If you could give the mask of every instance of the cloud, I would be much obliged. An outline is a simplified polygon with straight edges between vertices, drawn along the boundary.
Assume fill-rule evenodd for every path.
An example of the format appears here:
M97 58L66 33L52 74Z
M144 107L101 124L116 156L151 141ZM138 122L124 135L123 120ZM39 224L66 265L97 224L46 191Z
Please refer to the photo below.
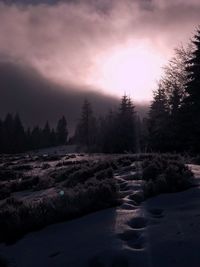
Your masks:
M105 95L96 91L90 91L86 88L82 87L76 87L71 84L66 85L65 88L43 77L35 69L28 66L11 62L0 62L0 118L2 118L9 112L14 113L19 113L25 125L31 127L34 125L39 124L43 126L47 119L49 120L52 126L55 126L56 122L62 115L66 116L70 130L73 130L75 125L80 117L81 107L85 98L89 99L93 106L94 111L97 116L107 113L111 108L115 108L118 105L119 99Z
M147 42L159 52L167 57L171 55L174 47L187 41L196 25L198 24L200 11L200 2L196 0L189 1L185 0L170 1L160 0L78 0L59 1L53 0L49 1L45 0L41 1L24 1L20 0L16 1L7 0L6 3L1 2L0 7L0 60L3 61L12 59L17 63L22 63L35 67L39 73L45 77L63 85L73 84L75 88L85 88L94 70L97 59L107 51L116 46L126 44L130 39L134 42ZM101 90L96 88L94 83L94 90Z

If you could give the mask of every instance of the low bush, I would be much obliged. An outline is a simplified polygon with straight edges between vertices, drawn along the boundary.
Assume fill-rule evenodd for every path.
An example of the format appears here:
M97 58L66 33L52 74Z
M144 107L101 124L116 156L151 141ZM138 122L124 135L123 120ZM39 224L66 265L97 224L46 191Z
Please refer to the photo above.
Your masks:
M53 172L49 175L55 179L55 182L59 182L58 183L66 180L67 178L68 180L69 175L75 172L80 170L82 167L82 165L80 164L75 164L73 165L63 169L53 171Z
M59 190L57 195L52 196L45 198L38 202L29 203L22 203L13 198L8 199L6 203L0 207L0 242L10 242L14 241L24 234L31 231L40 229L46 225L77 217L95 211L113 206L119 204L118 195L118 189L113 178L104 179L102 182L92 177L85 185L80 184L71 189L66 190L62 188L62 196Z
M63 183L64 187L73 187L80 183L84 183L89 179L95 176L97 176L99 180L113 177L113 171L111 167L111 164L112 163L104 161L106 162L100 162L94 163L88 166L82 167L78 170L70 174L68 174L68 176L64 184Z
M35 184L33 188L34 190L35 191L42 190L53 187L55 184L55 180L52 178L48 176L42 176L44 177L40 177L37 184Z
M175 160L167 157L168 156L155 156L152 160L148 160L144 161L142 165L143 169L143 178L145 181L144 188L144 192L146 197L156 195L162 193L166 193L177 192L185 190L192 186L192 182L193 174L183 162L179 160Z
M35 177L24 177L20 179L14 181L10 183L9 187L11 192L15 192L27 190L31 189L39 183L40 178L37 176L33 176Z
M108 168L108 169L100 171L95 174L96 179L98 180L102 180L106 178L112 178L113 176L113 169L112 168Z
M0 169L0 180L4 181L13 180L18 178L19 174L13 170L4 169Z
M51 166L51 165L47 163L43 163L41 167L43 170L49 169Z
M13 167L12 169L16 171L28 171L33 169L33 166L28 164L24 165L18 165Z

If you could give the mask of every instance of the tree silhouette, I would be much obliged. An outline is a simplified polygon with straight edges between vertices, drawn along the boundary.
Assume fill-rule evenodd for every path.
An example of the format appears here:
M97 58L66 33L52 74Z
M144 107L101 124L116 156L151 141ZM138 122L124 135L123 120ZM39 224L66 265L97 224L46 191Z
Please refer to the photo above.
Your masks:
M48 147L52 145L51 142L51 132L50 127L48 121L47 121L42 132L42 147Z
M13 137L14 135L13 144L13 152L23 152L26 148L26 140L25 131L20 118L18 114L16 114L13 121Z
M118 115L117 116L117 143L117 148L118 152L131 151L135 151L136 138L135 133L135 108L130 98L129 98L125 95L124 95L121 100L119 111Z
M200 28L198 28L192 42L195 48L192 51L192 55L191 59L187 61L186 69L187 75L188 80L186 86L186 92L187 94L184 100L184 103L182 111L186 122L183 128L184 136L189 148L194 151L200 151L200 138L199 140L200 132L200 77Z
M168 136L167 130L169 114L169 109L166 94L164 89L163 89L160 84L158 88L154 93L154 97L152 103L150 107L148 124L149 134L149 140L150 148L155 151L160 151L164 152L167 148L167 142Z
M76 140L80 145L86 146L86 147L89 152L92 148L92 147L96 145L96 141L97 127L96 118L94 117L92 107L90 102L86 99L85 98L82 108L81 116L75 132Z
M56 131L56 136L57 144L60 145L65 145L67 141L68 135L67 122L65 117L63 115L61 119L60 118L57 124Z

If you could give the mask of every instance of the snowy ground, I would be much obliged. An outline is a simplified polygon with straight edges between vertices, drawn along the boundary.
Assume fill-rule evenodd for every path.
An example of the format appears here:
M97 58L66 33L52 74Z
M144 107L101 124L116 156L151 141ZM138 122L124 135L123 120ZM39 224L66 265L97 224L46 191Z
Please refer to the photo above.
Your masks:
M192 188L184 192L178 193L161 195L150 199L139 205L134 199L133 192L141 190L142 181L138 180L134 181L130 179L132 174L130 171L125 173L116 175L124 201L120 207L100 211L83 217L78 219L50 226L38 232L29 234L15 244L10 246L0 245L0 254L9 259L11 266L20 267L80 267L125 267L130 266L143 267L163 267L168 266L195 267L199 267L200 257L199 251L200 237L200 192L199 187ZM200 181L200 166L194 165L189 165L195 174L197 183Z

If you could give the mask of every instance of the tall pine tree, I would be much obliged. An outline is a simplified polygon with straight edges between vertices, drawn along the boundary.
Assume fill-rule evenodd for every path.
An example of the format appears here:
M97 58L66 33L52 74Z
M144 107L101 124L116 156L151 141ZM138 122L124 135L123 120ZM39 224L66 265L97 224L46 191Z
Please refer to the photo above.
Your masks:
M67 122L65 117L63 115L62 118L58 121L56 130L57 140L57 144L60 145L65 145L67 141L68 135Z
M164 152L168 149L168 137L169 139L167 128L168 125L169 111L167 99L165 91L162 87L163 86L159 85L158 90L154 92L154 97L152 103L150 107L148 124L149 134L149 145L150 150Z
M182 111L184 118L184 122L183 132L189 149L196 152L200 152L200 28L198 28L192 42L194 46L192 53L192 57L189 61L188 59L186 68L188 81L186 85L186 92L187 94L184 100L184 103Z
M82 107L81 116L78 124L76 129L75 136L76 141L80 144L79 145L85 146L88 151L91 151L96 144L97 127L96 118L94 117L92 107L90 102L86 99L85 99Z

